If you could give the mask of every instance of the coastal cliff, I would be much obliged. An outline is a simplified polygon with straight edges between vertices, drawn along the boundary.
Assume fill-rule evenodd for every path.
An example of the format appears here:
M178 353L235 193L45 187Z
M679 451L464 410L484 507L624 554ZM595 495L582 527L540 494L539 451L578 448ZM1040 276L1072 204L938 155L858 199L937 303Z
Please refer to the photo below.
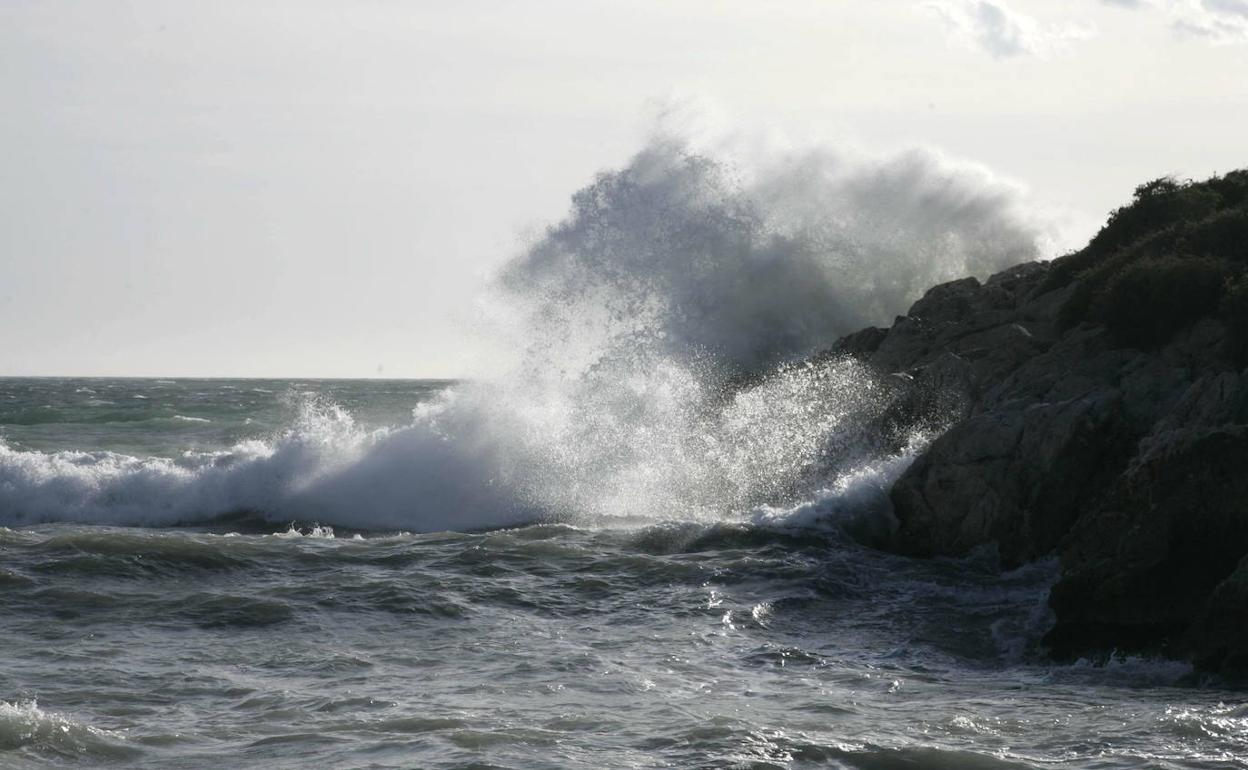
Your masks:
M1138 188L1133 202L1118 210L1084 250L1049 262L1021 264L981 282L972 277L932 288L888 329L870 328L840 339L831 352L855 356L900 381L914 394L939 405L953 425L929 445L890 490L898 526L885 547L919 557L962 556L975 549L996 547L1004 569L1057 554L1062 573L1048 600L1057 620L1044 642L1058 659L1126 651L1189 658L1201 669L1235 675L1248 673L1248 308L1248 170L1196 183L1161 179Z

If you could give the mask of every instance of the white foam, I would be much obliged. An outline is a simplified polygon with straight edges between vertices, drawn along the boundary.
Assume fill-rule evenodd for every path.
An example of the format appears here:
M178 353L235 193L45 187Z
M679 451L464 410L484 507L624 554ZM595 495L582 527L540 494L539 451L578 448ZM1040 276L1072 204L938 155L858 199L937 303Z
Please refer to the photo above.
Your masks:
M305 531L298 528L292 523L285 531L274 533L271 536L282 539L297 539L332 540L336 539L334 531L332 527L315 524Z
M896 524L888 494L892 484L909 466L930 440L930 433L916 433L902 452L880 457L869 457L833 478L830 484L815 491L810 498L792 506L761 505L752 512L752 520L756 525L779 529L823 528L834 527L847 531L864 542L882 541L895 530Z
M119 734L86 725L58 713L40 709L34 700L18 703L0 702L0 750L10 750L26 747L63 754L77 755L87 753L125 754L115 742L122 738Z

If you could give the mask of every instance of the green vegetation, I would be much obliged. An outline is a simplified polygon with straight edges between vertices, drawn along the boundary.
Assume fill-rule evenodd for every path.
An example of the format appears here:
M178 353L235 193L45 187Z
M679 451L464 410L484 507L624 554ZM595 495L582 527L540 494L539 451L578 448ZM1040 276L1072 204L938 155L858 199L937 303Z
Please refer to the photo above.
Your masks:
M1057 289L1079 280L1059 314L1059 324L1066 329L1085 322L1104 324L1121 344L1146 348L1164 344L1175 332L1203 317L1219 316L1231 326L1235 345L1248 345L1248 285L1248 169L1200 182L1180 181L1167 177L1137 187L1132 203L1113 212L1106 224L1084 250L1055 261L1046 288Z
M1098 310L1106 325L1120 342L1137 347L1148 348L1164 343L1175 330L1182 328L1217 309L1227 278L1225 264L1213 259L1166 256L1131 263L1111 277L1103 292Z

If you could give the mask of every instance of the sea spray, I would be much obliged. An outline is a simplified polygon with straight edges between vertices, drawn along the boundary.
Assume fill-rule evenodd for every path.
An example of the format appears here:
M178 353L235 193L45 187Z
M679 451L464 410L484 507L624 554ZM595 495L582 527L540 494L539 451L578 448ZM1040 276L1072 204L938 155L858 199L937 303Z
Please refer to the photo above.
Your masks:
M484 311L499 320L487 332L507 345L491 350L497 357L515 351L504 371L578 373L606 358L644 349L684 363L696 357L723 367L757 370L824 348L839 336L868 325L887 323L934 284L968 275L984 277L1013 264L1037 258L1043 229L1020 212L1016 191L975 167L955 165L935 154L915 151L871 163L822 148L766 160L745 175L737 165L693 153L678 139L658 137L620 171L599 173L593 183L575 194L569 215L502 270L487 294Z
M921 151L870 162L822 149L771 159L747 169L692 151L680 139L657 137L620 170L603 173L573 197L572 212L501 270L485 292L478 376L418 406L409 424L366 430L335 404L302 400L290 428L215 452L194 452L172 459L99 452L27 452L0 443L0 524L64 521L135 524L196 523L232 511L353 528L421 531L502 527L541 519L573 521L748 518L761 506L797 510L827 509L838 478L865 478L905 467L907 438L871 436L897 394L880 376L852 359L806 357L864 324L885 322L933 283L971 273L982 274L1036 256L1040 229L1019 214L1015 192L975 168L958 166Z

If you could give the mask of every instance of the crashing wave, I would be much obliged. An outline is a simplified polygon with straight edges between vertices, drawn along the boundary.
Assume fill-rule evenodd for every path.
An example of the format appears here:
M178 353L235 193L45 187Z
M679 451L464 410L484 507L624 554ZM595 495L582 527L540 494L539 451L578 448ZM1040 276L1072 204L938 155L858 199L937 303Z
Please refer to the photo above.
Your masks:
M337 406L306 400L294 425L274 438L244 442L225 452L159 460L104 452L22 452L0 444L0 525L63 521L152 525L195 522L238 510L353 528L421 531L499 527L537 520L761 518L828 512L869 488L875 496L907 461L914 448L865 435L889 406L892 393L869 369L848 358L799 363L846 332L891 318L933 283L968 274L983 274L1037 256L1038 228L1019 214L1015 192L980 172L919 151L877 161L852 160L827 150L791 155L743 172L739 167L691 151L679 140L660 136L618 171L604 173L574 196L570 214L500 272L485 295L479 376L416 408L411 425L365 432Z

